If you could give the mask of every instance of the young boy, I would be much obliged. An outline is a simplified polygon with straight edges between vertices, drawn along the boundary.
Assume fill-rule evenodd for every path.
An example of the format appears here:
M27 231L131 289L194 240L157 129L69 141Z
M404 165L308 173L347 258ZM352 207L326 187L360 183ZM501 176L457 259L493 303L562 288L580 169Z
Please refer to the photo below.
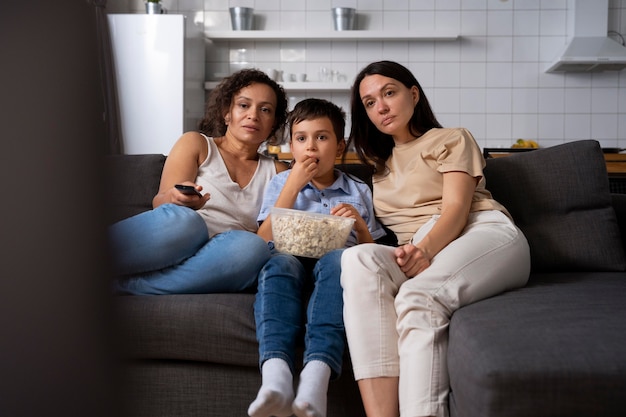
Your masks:
M340 262L343 248L326 253L319 260L294 256L274 250L272 256L259 273L258 289L254 306L262 379L262 386L248 410L250 417L290 416L294 413L299 417L325 417L328 385L331 376L336 377L340 374L345 344L342 291L340 284ZM261 224L257 233L267 241L272 242L271 219L269 215L271 207L289 208L311 212L356 218L346 247L361 243L372 242L386 233L374 217L371 191L365 183L356 181L335 168L335 159L346 151L343 136L345 125L345 114L342 109L329 101L318 99L307 99L298 103L288 117L293 165L291 169L278 174L268 184L258 219ZM300 375L297 393L294 400L293 378L297 343L303 333L305 342L304 367ZM306 313L306 327L302 318Z

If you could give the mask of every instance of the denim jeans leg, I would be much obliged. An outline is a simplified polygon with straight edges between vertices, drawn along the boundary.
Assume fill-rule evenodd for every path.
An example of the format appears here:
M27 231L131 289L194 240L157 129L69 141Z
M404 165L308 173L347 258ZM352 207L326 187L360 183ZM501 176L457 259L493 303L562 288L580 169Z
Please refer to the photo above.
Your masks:
M117 279L115 289L119 293L136 295L222 293L240 292L252 289L256 283L258 272L270 257L270 251L265 241L254 233L238 230L232 230L217 235L212 238L194 254L178 265L147 273Z
M281 358L289 364L293 375L295 371L295 357L296 343L302 334L304 291L307 274L303 265L296 257L285 253L274 252L268 262L264 265L259 274L258 289L254 305L254 309L259 346L260 366L267 360L273 358Z
M164 294L224 293L245 291L255 287L258 272L270 257L270 251L266 242L254 233L240 230L233 230L217 234L209 240L206 225L196 212L187 208L168 204L130 219L126 223L113 225L110 231L113 255L119 257L117 273L125 272L123 276L118 275L114 283L114 291L123 294L141 295Z
M307 320L305 338L305 349L304 360L305 364L312 360L319 360L329 365L335 377L341 374L342 361L346 343L343 319L343 307L342 288L340 284L341 264L341 256L344 249L338 249L328 253L318 260L313 270L314 286L307 309Z
M209 238L205 222L197 212L189 208L173 204L166 204L156 208L117 222L109 227L109 240L113 261L113 272L115 276L130 275L157 270L178 264L205 245Z

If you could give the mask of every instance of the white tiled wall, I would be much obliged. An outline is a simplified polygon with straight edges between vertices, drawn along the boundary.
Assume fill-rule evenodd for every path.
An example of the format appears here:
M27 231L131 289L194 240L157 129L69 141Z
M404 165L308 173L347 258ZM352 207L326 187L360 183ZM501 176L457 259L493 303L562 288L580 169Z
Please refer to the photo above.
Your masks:
M257 0L163 0L163 5L171 13L184 13L191 17L191 34L199 45L206 45L205 80L216 79L243 66L281 69L286 73L306 72L310 80L317 80L319 67L329 67L352 79L361 68L372 61L384 59L395 60L409 67L420 81L441 123L446 126L464 126L471 130L482 147L509 147L517 137L535 139L544 147L573 140L595 138L607 147L626 147L626 71L589 74L546 74L543 70L564 45L568 34L568 0ZM204 30L230 30L229 6L255 7L255 28L271 30L305 29L312 30L332 30L331 6L356 7L358 29L451 29L459 32L460 38L455 41L295 41L265 42L204 41ZM626 35L626 0L610 0L608 29ZM108 12L145 12L142 0L109 0ZM334 101L349 110L349 93L313 93ZM292 103L304 98L304 94L289 94Z

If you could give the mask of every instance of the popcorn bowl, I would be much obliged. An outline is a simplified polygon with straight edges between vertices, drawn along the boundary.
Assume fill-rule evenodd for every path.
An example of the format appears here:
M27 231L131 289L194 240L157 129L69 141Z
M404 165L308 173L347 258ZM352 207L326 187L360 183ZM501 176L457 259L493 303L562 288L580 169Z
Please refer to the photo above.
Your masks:
M274 245L278 251L302 257L319 258L330 251L344 247L352 229L355 219L344 217L307 212L298 210L278 208L272 208L270 212L271 218L271 223Z

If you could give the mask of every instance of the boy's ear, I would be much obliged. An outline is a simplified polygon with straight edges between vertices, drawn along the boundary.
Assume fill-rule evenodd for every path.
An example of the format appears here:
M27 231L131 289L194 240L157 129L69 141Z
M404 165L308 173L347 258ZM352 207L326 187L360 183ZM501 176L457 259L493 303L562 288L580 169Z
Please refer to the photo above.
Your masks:
M346 142L342 137L340 140L339 138L337 149L337 156L341 156L343 153L346 147Z

